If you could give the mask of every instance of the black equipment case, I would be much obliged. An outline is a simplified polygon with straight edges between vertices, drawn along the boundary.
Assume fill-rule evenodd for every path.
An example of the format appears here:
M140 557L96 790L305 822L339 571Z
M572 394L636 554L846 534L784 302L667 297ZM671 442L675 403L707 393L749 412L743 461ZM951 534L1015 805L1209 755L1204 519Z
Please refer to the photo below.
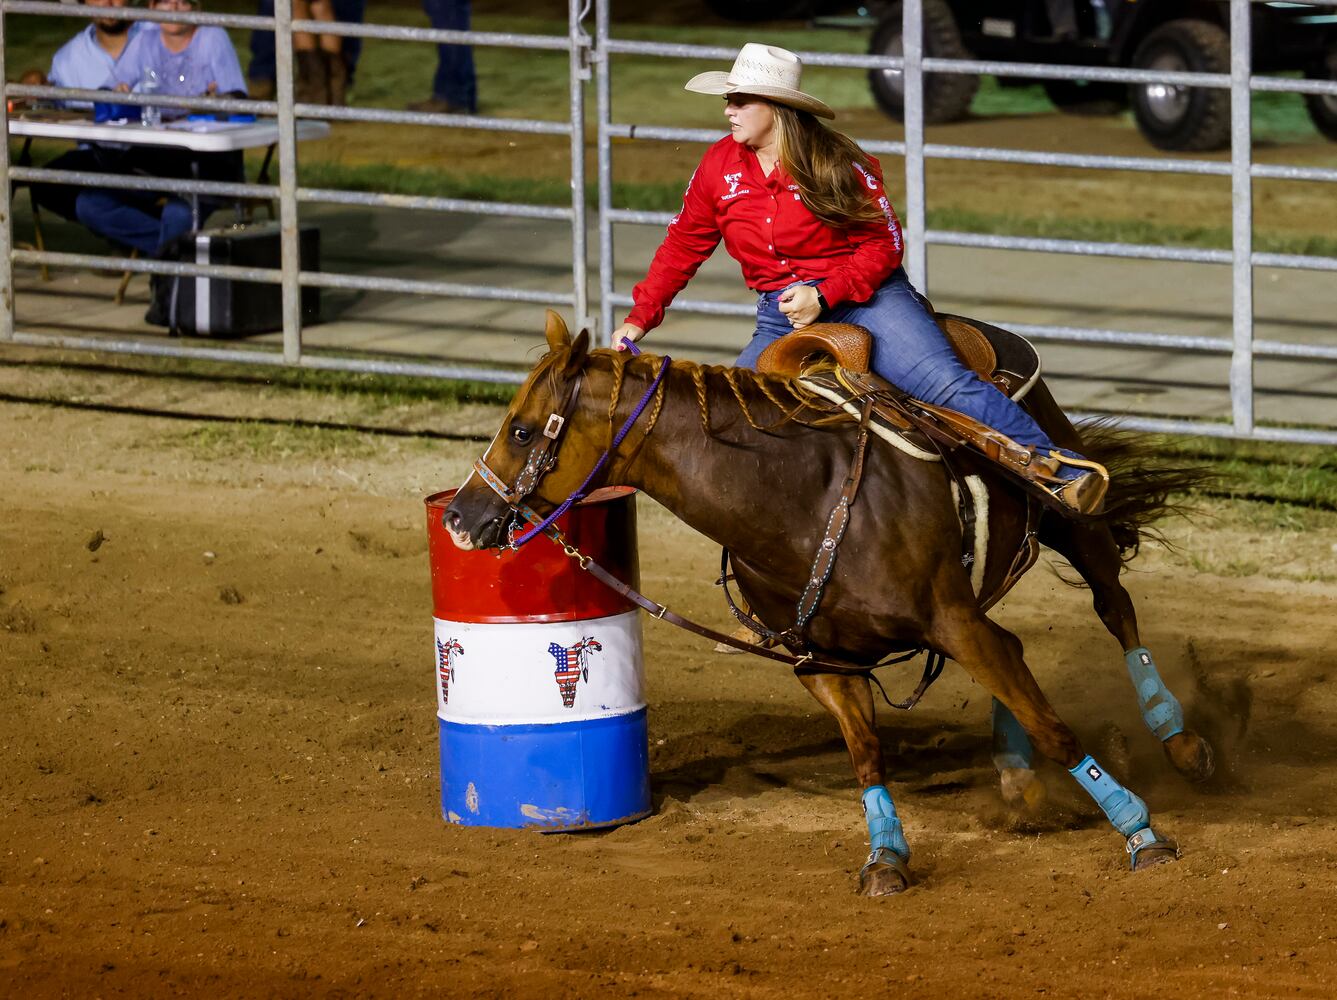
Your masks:
M146 321L171 328L171 332L213 337L237 337L280 330L283 326L280 284L247 282L208 277L155 275L152 284L152 300ZM181 238L175 257L182 262L276 269L280 267L280 234L277 222L233 226L203 230ZM302 226L299 233L301 270L319 271L320 232L316 226ZM303 326L319 321L320 306L319 287L301 288L301 314Z

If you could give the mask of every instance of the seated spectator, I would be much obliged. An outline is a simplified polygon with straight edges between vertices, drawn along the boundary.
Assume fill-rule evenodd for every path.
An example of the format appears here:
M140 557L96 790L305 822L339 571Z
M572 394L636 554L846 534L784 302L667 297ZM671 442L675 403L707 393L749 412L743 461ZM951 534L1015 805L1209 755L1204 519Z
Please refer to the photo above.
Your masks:
M245 85L238 58L224 29L180 23L147 24L130 41L111 75L117 91L136 90L149 71L156 75L158 93L179 96L245 96ZM81 191L76 200L77 219L92 231L120 245L131 247L148 256L160 256L193 227L191 205L178 195L126 190L94 190ZM241 176L241 153L196 154L181 150L139 146L126 156L131 171L159 177L197 177L208 180L238 180ZM189 10L197 7L193 0L149 0L153 10ZM199 197L200 222L219 204L218 200ZM164 117L185 115L184 109L164 109Z
M58 50L53 57L47 78L36 82L62 87L95 90L112 85L112 75L130 42L145 26L140 22L131 22L111 16L94 18ZM98 172L121 172L125 148L100 144L83 144L45 164L52 169ZM74 185L54 184L35 184L31 190L35 204L70 220L76 220L76 198L80 189ZM127 0L83 0L89 7L123 8ZM90 102L68 101L63 106L73 108L91 108Z

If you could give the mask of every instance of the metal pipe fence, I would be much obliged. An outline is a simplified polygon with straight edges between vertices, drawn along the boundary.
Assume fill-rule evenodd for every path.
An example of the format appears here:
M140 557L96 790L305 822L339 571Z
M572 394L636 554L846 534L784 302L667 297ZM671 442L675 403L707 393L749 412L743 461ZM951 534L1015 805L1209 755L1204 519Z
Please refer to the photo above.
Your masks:
M614 122L612 115L612 61L615 56L732 60L737 48L658 43L613 38L608 0L593 0L594 35L583 28L591 0L568 0L568 31L563 35L441 30L391 25L293 20L290 0L276 0L275 17L118 9L117 17L276 32L276 100L117 94L116 102L277 116L278 180L273 184L145 178L10 165L7 142L0 154L0 169L10 180L278 201L282 253L280 268L262 269L14 249L8 183L0 194L0 341L143 354L511 382L520 376L507 370L317 355L303 350L299 289L304 286L560 305L573 309L578 323L592 326L588 295L585 175L586 82L593 78L597 140L597 255L601 337L614 329L614 309L632 303L614 284L614 225L665 225L670 214L619 209L612 201L613 139L712 143L720 132ZM1183 337L1157 333L1011 323L1011 329L1040 340L1229 354L1230 423L1137 418L1131 426L1272 440L1337 442L1337 432L1255 425L1253 362L1259 356L1330 362L1337 359L1337 347L1254 340L1252 274L1258 267L1337 271L1337 258L1260 252L1252 246L1252 180L1258 179L1337 183L1337 169L1253 163L1250 141L1250 99L1253 92L1337 95L1337 82L1253 76L1248 0L1231 0L1231 72L1199 73L933 58L923 52L921 0L904 0L901 57L800 52L807 66L901 70L904 89L904 141L860 141L870 153L903 156L906 180L907 270L921 289L928 286L928 245L1231 265L1232 273L1231 337ZM996 74L1032 79L1129 83L1158 82L1231 91L1231 161L1159 157L1102 156L927 143L922 110L924 73ZM1226 250L982 234L928 229L925 165L929 159L1008 163L1065 168L1230 177L1232 188L1232 246ZM519 119L295 103L291 36L295 31L404 42L487 46L567 53L570 115L564 120ZM569 137L572 199L568 207L300 186L298 179L296 121L310 118ZM509 287L300 270L297 247L300 205L327 204L561 221L571 225L571 291L536 291ZM54 337L14 330L13 264L227 278L281 285L284 321L282 354L266 349L219 349L121 339ZM0 80L4 75L5 19L14 14L85 18L104 16L102 9L42 0L0 0ZM7 83L2 97L92 101L105 92ZM675 311L750 316L752 306L688 298L675 301ZM1306 0L1335 7L1337 0Z
M1337 95L1337 82L1253 76L1249 0L1230 0L1231 56L1230 73L1201 73L933 58L922 54L923 0L903 0L902 57L799 52L805 65L902 71L905 139L901 142L857 141L869 152L904 156L906 185L904 217L908 234L905 267L918 288L928 290L927 247L931 244L1006 250L1230 265L1232 269L1232 338L1177 337L1140 332L1010 323L1009 328L1036 339L1079 344L1105 344L1230 354L1230 422L1176 421L1136 417L1125 420L1127 426L1156 431L1337 444L1337 432L1301 427L1258 427L1254 418L1254 358L1260 355L1329 362L1337 359L1337 346L1254 341L1253 272L1258 266L1324 271L1337 270L1337 258L1258 252L1253 249L1252 180L1258 178L1337 183L1337 169L1254 164L1251 145L1251 94L1256 91ZM1125 83L1158 82L1231 91L1231 162L1201 160L1083 155L933 144L924 141L923 80L924 73L992 74L1043 80L1082 80ZM928 229L924 161L936 158L1090 169L1175 173L1230 177L1232 186L1232 245L1230 250L1037 238ZM621 210L612 205L611 139L620 138L681 142L714 142L721 134L710 130L661 128L611 120L611 55L732 60L738 49L615 39L611 36L606 0L596 4L595 47L599 54L600 297L604 330L614 328L614 308L634 303L614 287L613 224L666 225L671 214ZM722 315L749 315L751 306L689 299L674 301L674 310ZM1337 0L1315 0L1336 7Z
M302 286L564 306L579 318L589 317L584 183L573 183L570 207L344 190L298 185L296 121L301 118L521 133L570 137L571 177L584 177L584 81L589 78L589 42L580 24L585 14L580 0L568 0L568 33L559 35L443 30L379 24L356 24L293 19L291 0L276 0L274 17L118 8L116 16L125 20L182 23L275 32L276 100L264 101L227 97L115 94L116 104L276 116L278 129L277 185L136 176L9 165L7 142L0 154L0 168L12 181L278 201L281 255L279 268L255 268L16 249L12 245L11 184L4 184L0 199L0 342L93 349L106 352L247 362L512 383L522 378L514 371L473 366L424 364L353 357L317 356L303 351L300 298ZM405 42L488 46L567 53L569 66L569 116L558 121L306 104L294 101L292 34L305 32ZM327 204L548 220L568 223L571 231L571 291L544 291L502 286L300 270L298 255L300 204ZM229 350L111 338L52 336L14 330L13 268L14 264L227 279L281 285L284 342L281 353L265 348ZM41 0L0 0L0 76L3 80L6 18L19 14L89 19L106 16L106 9ZM107 91L7 83L0 106L7 132L9 98L92 102L108 99Z

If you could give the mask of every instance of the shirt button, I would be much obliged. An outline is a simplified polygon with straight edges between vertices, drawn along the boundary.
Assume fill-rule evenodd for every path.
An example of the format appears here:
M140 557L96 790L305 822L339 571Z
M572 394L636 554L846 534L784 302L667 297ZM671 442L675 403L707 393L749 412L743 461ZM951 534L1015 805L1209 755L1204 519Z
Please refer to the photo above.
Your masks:
M773 250L773 245L769 245L768 243L768 250Z
M772 221L773 220L769 217L765 219L766 223L771 223Z

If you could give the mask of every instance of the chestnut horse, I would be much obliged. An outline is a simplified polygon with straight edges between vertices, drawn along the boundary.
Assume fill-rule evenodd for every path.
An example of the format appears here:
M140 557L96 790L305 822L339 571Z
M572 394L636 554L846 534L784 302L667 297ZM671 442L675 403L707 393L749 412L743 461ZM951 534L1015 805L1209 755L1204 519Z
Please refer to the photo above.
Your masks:
M791 379L590 348L586 330L573 339L560 317L549 311L546 335L550 349L523 384L486 454L444 514L445 526L461 549L507 546L522 504L545 515L579 489L619 484L638 488L733 554L737 585L759 619L777 630L789 626L853 456L857 424L834 419ZM996 762L1029 769L1029 743L1070 771L1124 837L1134 870L1177 857L1177 847L1152 829L1147 806L1090 758L1044 696L1023 659L1021 641L985 616L961 557L962 528L944 464L924 462L875 438L825 593L805 632L811 651L849 662L872 665L892 650L922 646L955 660L995 697L996 721L1004 721ZM1123 556L1134 551L1145 524L1167 509L1167 492L1195 482L1193 471L1157 470L1134 455L1126 441L1107 431L1081 436L1040 382L1024 404L1056 442L1111 465L1112 483L1102 518L1078 523L1045 510L1036 526L1024 495L972 455L952 462L990 482L989 550L1009 555L987 561L982 594L1001 587L1029 529L1072 564L1091 587L1097 613L1122 647L1146 720L1178 770L1194 779L1211 773L1211 747L1183 725L1182 711L1142 646L1130 597L1118 580ZM888 790L868 676L802 672L799 680L837 720L860 785L872 851L860 875L860 891L870 896L897 892L909 885L909 849ZM645 408L624 442L613 449L614 431L639 405Z

